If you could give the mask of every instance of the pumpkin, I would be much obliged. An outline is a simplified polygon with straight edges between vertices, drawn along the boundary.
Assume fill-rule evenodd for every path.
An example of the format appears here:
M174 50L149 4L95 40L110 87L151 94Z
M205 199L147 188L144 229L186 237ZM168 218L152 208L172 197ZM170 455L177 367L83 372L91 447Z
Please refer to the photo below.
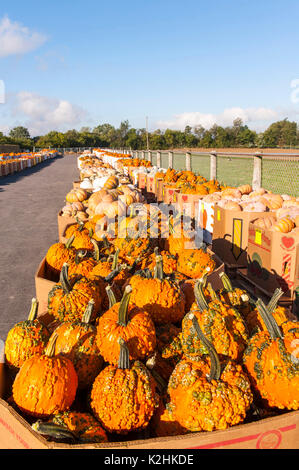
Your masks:
M154 352L156 344L156 334L154 324L149 314L143 309L135 305L130 298L132 289L130 285L125 288L121 301L113 304L99 319L97 325L97 334L96 339L98 348L105 361L116 366L119 357L120 347L119 349L118 338L121 336L126 342L128 346L130 354L130 360L143 359L147 357Z
M131 300L134 304L148 312L156 326L165 323L175 323L183 319L185 304L184 295L180 287L178 282L174 281L169 278L165 277L163 269L163 257L160 255L156 257L156 265L154 275L148 271L142 272L136 272L129 280L132 289Z
M295 226L295 224L290 218L284 217L282 218L281 218L272 226L272 230L275 231L283 233L287 233L291 231Z
M174 418L171 406L168 402L165 407L162 399L160 399L158 409L154 413L150 423L150 428L153 435L157 437L161 437L182 435L188 433L189 431L178 423L178 421Z
M160 253L161 257L162 255L163 266L163 270L166 275L173 273L177 270L177 257L173 255L171 255L168 251L164 250L163 249ZM153 272L155 268L156 264L156 257L159 253L159 250L157 246L154 250L154 253L152 253L146 257L144 257L141 261L140 269L142 270L147 269Z
M249 379L242 369L242 366L229 359L220 359L213 344L205 337L194 315L190 314L189 319L192 323L199 341L205 345L207 355L200 358L198 362L193 362L187 359L181 360L176 366L169 380L168 389L170 404L174 419L182 426L190 431L212 431L227 428L242 422L245 418L253 399Z
M240 211L242 210L242 206L236 202L234 201L227 201L223 206L224 209L231 211Z
M252 191L252 186L249 184L245 184L240 186L236 189L239 190L242 195L246 194L250 194Z
M38 305L37 299L32 298L31 309L27 320L19 322L12 327L9 331L5 343L5 348L4 350L6 363L14 370L19 369L26 360L36 354L41 354L48 341L50 334L48 330L37 317Z
M108 365L96 378L93 384L91 392L91 407L94 414L97 419L106 430L120 434L126 434L129 432L140 430L147 427L152 417L155 410L158 406L158 395L156 392L156 383L148 370L141 361L136 361L130 364L129 355L129 349L125 341L120 336L119 341L119 357L117 365Z
M78 389L84 389L91 385L101 369L103 361L96 344L96 327L90 323L94 306L94 301L90 300L81 321L69 322L63 322L56 328L52 335L57 334L57 339L55 343L55 355L61 354L72 361L78 376Z
M216 263L209 252L203 249L199 249L189 250L184 249L179 252L178 257L177 270L182 273L191 278L201 278L207 272L211 272L216 268Z
M81 202L87 199L88 198L88 194L86 190L81 188L76 188L78 189L73 189L69 192L67 193L66 197L66 201L70 203L79 202Z
M267 217L262 217L257 219L253 222L257 227L268 230L269 229L273 228L271 227L276 223L276 219L274 216L271 216Z
M79 276L68 277L68 265L65 263L62 268L60 275L60 279L59 283L55 284L48 294L48 313L60 321L66 321L81 320L88 304L89 300L94 300L94 306L93 319L99 313L103 299L103 294L100 290L96 282L85 277Z
M121 259L130 266L131 266L135 263L137 259L141 259L149 254L152 250L157 244L157 239L143 238L131 238L128 237L124 238L116 238L113 242L115 250L119 249L119 258Z
M46 265L48 269L49 273L54 279L58 276L64 263L66 263L74 261L76 254L76 250L72 246L75 237L73 234L67 241L66 243L59 242L51 245L47 252L46 257Z
M21 367L15 378L12 389L13 399L17 406L25 413L36 417L45 418L54 414L68 410L74 401L77 392L78 380L75 369L71 361L65 357L54 355L55 343L58 335L53 335L43 354L38 354L31 357L26 360Z
M246 290L237 287L233 288L232 284L229 278L226 273L223 272L219 274L220 278L224 287L218 293L219 299L223 302L236 308L241 312L243 316L248 313L252 310L250 304L251 299L249 295Z
M196 301L191 308L190 312L194 314L204 334L214 346L218 354L229 357L237 361L241 360L244 351L247 345L248 338L248 334L245 322L239 312L232 307L216 299L208 303L205 298L203 280L198 280L194 287ZM201 343L195 331L191 320L189 314L186 314L182 322L182 336L181 334L182 349L185 356L194 360L199 360L201 355L207 354L204 344Z
M75 443L99 443L108 441L107 434L93 415L87 412L65 411L54 415L49 421L45 422L39 420L31 425L34 431L47 437L51 437L55 439L68 438L75 441Z
M92 230L85 229L84 222L78 220L76 224L73 224L67 227L65 231L64 237L68 238L73 237L72 247L76 250L89 250L93 252L94 246L91 240L93 234Z
M266 331L262 330L253 335L250 339L243 358L245 368L251 380L253 388L257 394L268 406L282 409L295 410L299 409L299 360L294 354L299 340L299 321L288 321L283 323L279 326L270 311L260 298L256 305L266 327Z

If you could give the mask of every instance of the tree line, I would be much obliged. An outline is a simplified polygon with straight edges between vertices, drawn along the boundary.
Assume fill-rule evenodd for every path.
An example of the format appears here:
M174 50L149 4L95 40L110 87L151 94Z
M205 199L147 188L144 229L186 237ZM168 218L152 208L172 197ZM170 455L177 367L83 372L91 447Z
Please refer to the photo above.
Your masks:
M145 128L135 128L131 127L128 120L122 121L118 128L108 123L101 124L93 128L83 126L79 131L74 129L64 132L52 131L42 136L31 137L27 128L20 126L11 129L7 136L0 132L0 144L18 144L22 150L39 148L97 147L102 148L139 150L148 148L152 150L178 148L228 148L232 147L261 148L282 148L299 146L299 129L296 122L290 122L287 118L273 123L263 132L257 132L244 125L241 119L237 117L231 126L224 127L214 124L209 130L200 125L193 127L187 125L183 131L170 129L147 132Z

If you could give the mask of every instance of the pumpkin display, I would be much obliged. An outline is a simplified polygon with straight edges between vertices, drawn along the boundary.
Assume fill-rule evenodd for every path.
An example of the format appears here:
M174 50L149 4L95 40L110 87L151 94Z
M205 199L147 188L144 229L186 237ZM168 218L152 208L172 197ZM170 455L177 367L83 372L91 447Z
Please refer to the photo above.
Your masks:
M48 313L60 321L66 321L81 320L88 304L89 300L93 299L94 301L93 320L100 310L103 299L103 294L100 290L96 282L85 277L79 276L68 277L68 265L66 262L62 268L60 275L60 279L59 283L55 284L48 294Z
M19 369L26 360L36 354L41 354L43 351L49 339L50 334L46 326L37 318L38 304L36 298L32 299L31 307L28 319L17 323L8 332L4 350L6 362L12 369Z
M81 202L87 199L88 198L88 194L86 190L81 188L76 188L78 189L72 189L66 196L66 201L70 203L79 202Z
M73 234L67 241L66 243L59 242L51 245L46 254L46 264L49 271L50 275L54 277L58 276L64 263L69 263L74 261L76 255L76 251L72 245L75 237Z
M295 410L299 409L299 362L297 357L293 355L299 340L299 321L286 321L279 326L271 313L260 298L256 304L267 330L259 331L251 337L249 341L243 357L244 365L252 383L255 392L266 402L268 406L284 409Z
M194 314L188 314L189 319L192 323L199 341L205 345L206 355L200 357L199 361L194 362L184 358L176 366L169 380L168 389L170 404L174 418L182 426L190 431L211 431L219 429L224 429L244 421L253 399L250 382L241 365L236 363L230 359L220 359L212 343L205 337Z
M282 217L272 226L272 230L275 231L283 233L287 233L291 231L295 227L295 223L291 219L286 217Z
M90 323L94 306L94 301L90 300L81 321L69 322L63 322L55 329L52 335L57 335L57 339L55 343L55 355L61 354L71 360L77 373L78 379L78 389L83 389L89 387L93 382L95 378L98 374L103 364L103 359L100 355L96 342L96 327Z
M93 235L92 231L86 229L83 221L78 221L78 223L68 226L65 231L64 237L68 239L73 237L72 246L75 250L88 250L93 251L94 247L91 239Z
M99 373L93 384L91 392L91 407L95 416L101 424L107 431L122 434L142 429L148 426L150 420L155 410L158 406L158 395L156 391L156 383L149 371L142 362L136 361L130 364L129 355L129 349L125 341L121 337L118 339L119 347L119 357L117 365L109 365Z
M97 334L96 339L98 348L105 361L113 365L117 364L119 358L120 348L118 341L120 335L126 341L130 356L130 360L144 359L154 352L156 344L156 336L155 327L150 315L143 309L135 305L130 299L132 290L131 286L127 285L124 291L121 301L117 302L100 317L97 324Z
M49 417L54 414L68 410L72 404L76 395L78 383L78 378L73 363L66 357L54 355L55 347L55 342L57 339L57 335L53 335L52 339L48 343L44 353L35 355L27 359L20 368L13 383L12 391L14 401L19 408L26 414L41 418Z
M178 255L177 270L182 273L191 278L199 278L203 277L206 272L211 272L216 268L216 263L209 252L203 249L199 249L189 250L184 249L180 251Z

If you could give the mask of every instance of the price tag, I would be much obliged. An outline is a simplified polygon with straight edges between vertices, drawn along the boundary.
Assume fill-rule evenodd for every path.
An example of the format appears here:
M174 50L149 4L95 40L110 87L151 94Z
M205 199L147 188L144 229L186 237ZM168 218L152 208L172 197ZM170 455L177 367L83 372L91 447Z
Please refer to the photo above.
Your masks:
M219 209L217 209L217 221L220 221L221 219L221 214Z
M204 212L204 203L201 203L201 212Z
M261 245L262 241L262 231L258 229L256 229L255 232L255 243L259 245Z

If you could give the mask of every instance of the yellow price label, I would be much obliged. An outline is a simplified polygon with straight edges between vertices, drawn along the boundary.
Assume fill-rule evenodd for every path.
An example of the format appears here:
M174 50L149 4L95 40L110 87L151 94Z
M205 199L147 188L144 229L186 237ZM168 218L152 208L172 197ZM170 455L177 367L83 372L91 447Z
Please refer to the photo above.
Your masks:
M261 245L262 241L262 231L258 229L256 229L255 232L255 243L259 245Z
M204 203L201 203L201 212L204 212Z
M221 219L221 214L219 209L217 209L217 220L220 221Z

